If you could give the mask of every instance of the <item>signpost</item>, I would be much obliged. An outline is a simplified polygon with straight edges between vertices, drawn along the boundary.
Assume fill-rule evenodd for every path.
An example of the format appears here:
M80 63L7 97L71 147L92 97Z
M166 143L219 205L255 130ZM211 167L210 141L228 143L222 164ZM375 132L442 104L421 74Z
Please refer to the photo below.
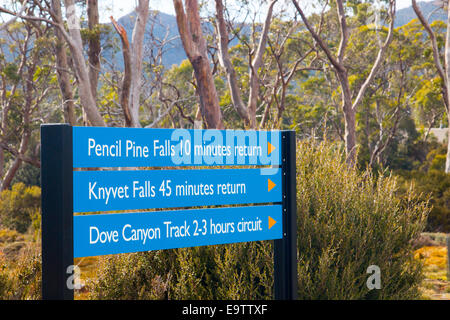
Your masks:
M72 271L73 258L100 255L265 240L274 240L274 293L276 299L294 299L296 295L297 276L296 265L295 149L295 133L290 131L195 130L79 127L58 124L41 126L42 150L41 154L42 196L42 289L44 299L73 299L73 292L66 283ZM108 213L108 211L142 210L138 212ZM171 210L159 211L147 211L162 208ZM73 213L92 213L79 216Z

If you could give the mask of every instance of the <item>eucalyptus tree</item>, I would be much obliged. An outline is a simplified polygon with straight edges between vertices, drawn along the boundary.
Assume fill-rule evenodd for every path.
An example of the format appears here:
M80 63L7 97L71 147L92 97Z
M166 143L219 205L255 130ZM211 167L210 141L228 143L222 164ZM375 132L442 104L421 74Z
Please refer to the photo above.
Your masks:
M189 60L193 67L196 80L197 92L199 97L201 114L206 124L207 128L216 128L220 129L224 128L217 91L215 86L207 50L207 45L206 40L203 34L199 10L199 5L197 0L188 0L183 4L183 0L173 0L179 33L181 38L184 49Z
M349 42L355 30L354 19L349 19L348 14L349 6L355 5L341 0L337 0L330 4L325 0L324 8L330 6L336 12L333 18L336 19L339 30L338 40L333 38L334 42L338 42L337 50L330 46L329 40L323 36L323 18L321 18L318 26L312 25L297 0L291 0L300 15L305 26L314 41L322 52L335 73L339 83L341 94L341 108L344 116L345 124L345 132L344 136L347 155L347 163L352 166L356 164L357 149L356 130L356 113L367 90L377 73L385 57L386 52L392 40L396 7L396 0L389 0L389 6L387 10L387 14L389 21L388 29L382 26L377 26L382 30L387 29L384 41L379 48L378 52L373 62L369 63L369 69L364 81L357 87L352 86L350 82L352 61L348 57L348 48ZM320 14L325 18L325 10Z
M369 166L377 165L383 167L389 164L385 161L389 158L385 153L395 141L404 141L411 138L405 130L405 124L412 119L416 96L421 84L420 78L423 71L419 66L423 58L423 50L420 46L420 38L415 37L415 24L408 24L395 29L390 49L386 54L386 60L381 64L378 72L367 90L364 98L361 102L361 106L357 116L359 120L358 127L360 131L359 141L361 141L361 148L366 151L365 160ZM366 61L372 60L377 50L377 36L376 31L363 25L354 37L349 50L355 58L354 62L355 76L351 79L355 83L364 81L364 66Z
M440 84L441 84L442 98L446 111L449 125L448 134L448 142L445 169L445 173L450 173L450 103L449 105L450 97L450 92L449 88L450 80L450 6L448 5L448 1L443 1L437 2L441 7L447 10L447 27L444 48L439 47L437 39L436 32L425 17L417 4L415 0L412 0L412 6L420 22L423 26L430 39L430 45L432 49L434 62L438 74L441 79ZM442 53L442 49L445 51Z
M7 190L24 162L36 167L40 167L39 154L39 144L34 141L40 124L49 120L54 114L55 110L45 110L44 105L52 104L52 97L57 89L53 71L52 52L48 29L45 25L33 23L26 21L21 22L17 20L2 30L3 39L0 43L0 191Z
M236 75L235 68L232 63L229 52L229 44L230 40L228 30L229 26L225 19L225 8L222 0L216 0L216 19L217 41L220 61L221 65L224 69L227 76L228 86L231 94L231 98L234 108L247 125L253 128L257 127L256 115L258 99L259 99L260 80L258 75L263 63L263 56L265 52L268 38L269 31L272 20L273 12L273 8L277 0L270 1L259 38L258 42L253 46L248 44L249 52L249 60L248 64L249 68L249 89L247 105L244 105L242 94Z

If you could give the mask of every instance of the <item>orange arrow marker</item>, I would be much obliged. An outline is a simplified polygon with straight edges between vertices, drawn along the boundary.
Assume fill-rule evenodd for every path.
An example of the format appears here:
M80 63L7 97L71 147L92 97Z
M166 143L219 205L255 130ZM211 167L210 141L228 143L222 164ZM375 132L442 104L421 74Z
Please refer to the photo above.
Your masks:
M268 180L268 192L269 192L277 185L269 179Z
M272 228L274 224L276 224L277 221L272 218L269 216L268 217L268 226L270 230Z
M272 152L272 151L276 149L269 141L268 144L268 154L269 156Z

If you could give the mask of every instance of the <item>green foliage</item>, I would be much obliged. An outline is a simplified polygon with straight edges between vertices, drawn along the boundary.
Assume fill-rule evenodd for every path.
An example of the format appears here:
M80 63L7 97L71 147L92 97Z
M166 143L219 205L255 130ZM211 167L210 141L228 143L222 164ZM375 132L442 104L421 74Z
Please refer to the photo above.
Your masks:
M272 297L272 276L273 272L271 243L265 242L233 244L136 253L102 257L99 267L98 279L87 283L91 293L90 298L95 299L240 299L266 299Z
M17 261L7 261L0 256L0 300L36 300L41 299L41 285L42 281L41 274L41 256L39 252L39 248L36 244L32 244L18 257Z
M167 264L172 256L171 252L157 251L140 253L122 254L102 257L99 268L98 279L87 283L91 293L90 298L95 299L106 299L110 300L123 299L161 299L167 297L168 286L168 282L171 278L171 274L167 270L171 264Z
M40 200L41 192L40 188L36 186L28 187L21 183L15 183L11 190L4 190L0 195L0 224L10 229L15 230L21 233L25 233L31 225L33 216L39 213L40 207Z
M34 254L21 259L18 264L12 275L12 282L14 285L12 289L12 299L29 300L36 300L41 299L41 286L42 282L41 273L41 254Z
M20 240L24 240L23 235L14 230L4 229L0 229L0 244L5 243L11 243Z
M12 81L13 83L17 83L20 79L20 78L17 74L18 68L16 64L12 63L7 63L5 67L3 69L1 73L8 79Z
M175 272L178 278L175 285L173 298L178 299L214 299L216 288L221 285L217 281L214 265L214 257L212 248L204 247L197 248L181 249L177 250L177 261L179 265Z
M217 271L220 285L217 288L218 299L271 299L273 295L272 291L273 281L273 266L272 243L264 241L262 242L256 242L245 244L234 244L226 246L216 246L215 250L220 252L216 256ZM250 264L248 260L253 260Z
M4 260L0 258L0 300L4 300L7 295L7 293L9 290L10 284L11 286L10 280L6 271L7 266L6 265Z
M445 170L445 166L446 156L447 149L445 145L440 145L432 149L426 156L426 160L422 162L420 167L419 168L420 171L427 172L432 170L441 171L443 172Z
M17 172L13 179L12 184L18 183L21 182L26 185L29 186L33 185L38 186L40 186L40 168L38 168L27 163L24 163Z
M385 166L392 170L412 170L418 167L425 159L429 148L428 144L422 140L420 135L413 121L410 117L406 116L399 121L398 128L399 134L394 137L391 142L386 148L383 154Z
M338 145L324 143L318 144L307 141L299 144L297 148L297 186L299 299L410 299L419 297L418 287L422 278L421 266L414 260L411 241L419 236L424 227L429 209L428 204L410 188L404 197L399 197L396 178L380 176L376 178L369 172L360 173L357 169L349 168L344 161L345 157ZM366 272L369 265L378 265L381 270L381 289L369 291L366 285L368 276Z
M252 242L250 243L243 243L184 249L178 249L177 254L177 262L180 268L177 272L177 283L174 291L173 298L178 299L268 299L272 297L273 268L272 245L267 242Z
M426 172L417 170L407 171L402 171L398 172L406 188L408 184L413 183L419 191L426 195L431 195L431 203L433 206L428 218L426 230L433 232L443 232L450 233L450 175L438 170L431 169Z
M430 195L430 202L433 206L428 218L426 230L433 232L450 232L450 175L444 172L446 158L447 146L439 143L432 141L419 150L423 153L427 150L432 149L423 156L424 160L418 161L408 170L396 170L395 172L401 180L403 190L407 190L410 184L413 183L418 191L425 195ZM411 161L411 157L407 160Z

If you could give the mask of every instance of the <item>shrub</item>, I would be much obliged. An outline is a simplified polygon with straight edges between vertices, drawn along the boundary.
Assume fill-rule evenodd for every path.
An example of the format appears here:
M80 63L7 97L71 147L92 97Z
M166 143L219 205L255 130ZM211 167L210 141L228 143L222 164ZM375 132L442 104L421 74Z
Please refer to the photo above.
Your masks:
M272 277L273 271L271 242L253 242L233 244L210 246L125 254L101 257L98 278L89 282L88 287L91 299L241 299L267 299L272 297Z
M41 294L41 258L39 246L33 243L29 245L19 257L13 261L7 261L0 256L0 300L34 300L41 299L42 295Z
M41 254L36 252L28 252L25 256L20 259L12 275L12 281L13 285L11 291L11 299L30 300L37 300L42 298L41 287L42 289L41 264Z
M0 300L5 300L7 296L7 294L9 290L10 284L10 280L7 273L7 266L5 261L3 258L1 252L0 255Z
M175 282L172 296L176 299L268 299L272 299L273 271L273 258L271 241L241 243L204 247L180 249L177 252L177 266Z
M0 229L0 244L7 243L9 243L17 241L22 241L24 240L24 236L14 230L4 229Z
M419 297L419 287L422 277L421 265L413 258L412 240L416 239L424 228L429 207L411 188L403 199L397 195L397 180L391 176L375 178L369 171L361 173L345 164L344 154L337 145L306 141L298 144L297 154L298 257L299 299L407 299ZM381 289L369 290L366 285L368 276L367 269L370 265L377 265L381 270Z
M450 174L445 173L444 171L430 170L427 172L413 170L408 172L402 171L398 173L403 183L403 188L406 193L409 184L413 181L416 189L425 195L430 195L431 199L432 209L429 215L427 223L426 230L432 232L439 232L450 233Z
M40 199L41 193L40 188L36 186L28 187L21 183L15 183L11 190L4 190L0 195L0 224L10 229L15 230L21 233L25 233L31 225L33 217L39 214L40 206Z
M87 283L90 293L90 299L106 299L110 300L125 299L129 300L146 299L161 299L167 297L168 286L171 276L167 270L171 268L168 263L171 255L170 251L166 252L162 251L153 251L151 252L146 252L105 256L100 258L100 264L99 268L98 279L91 280Z

